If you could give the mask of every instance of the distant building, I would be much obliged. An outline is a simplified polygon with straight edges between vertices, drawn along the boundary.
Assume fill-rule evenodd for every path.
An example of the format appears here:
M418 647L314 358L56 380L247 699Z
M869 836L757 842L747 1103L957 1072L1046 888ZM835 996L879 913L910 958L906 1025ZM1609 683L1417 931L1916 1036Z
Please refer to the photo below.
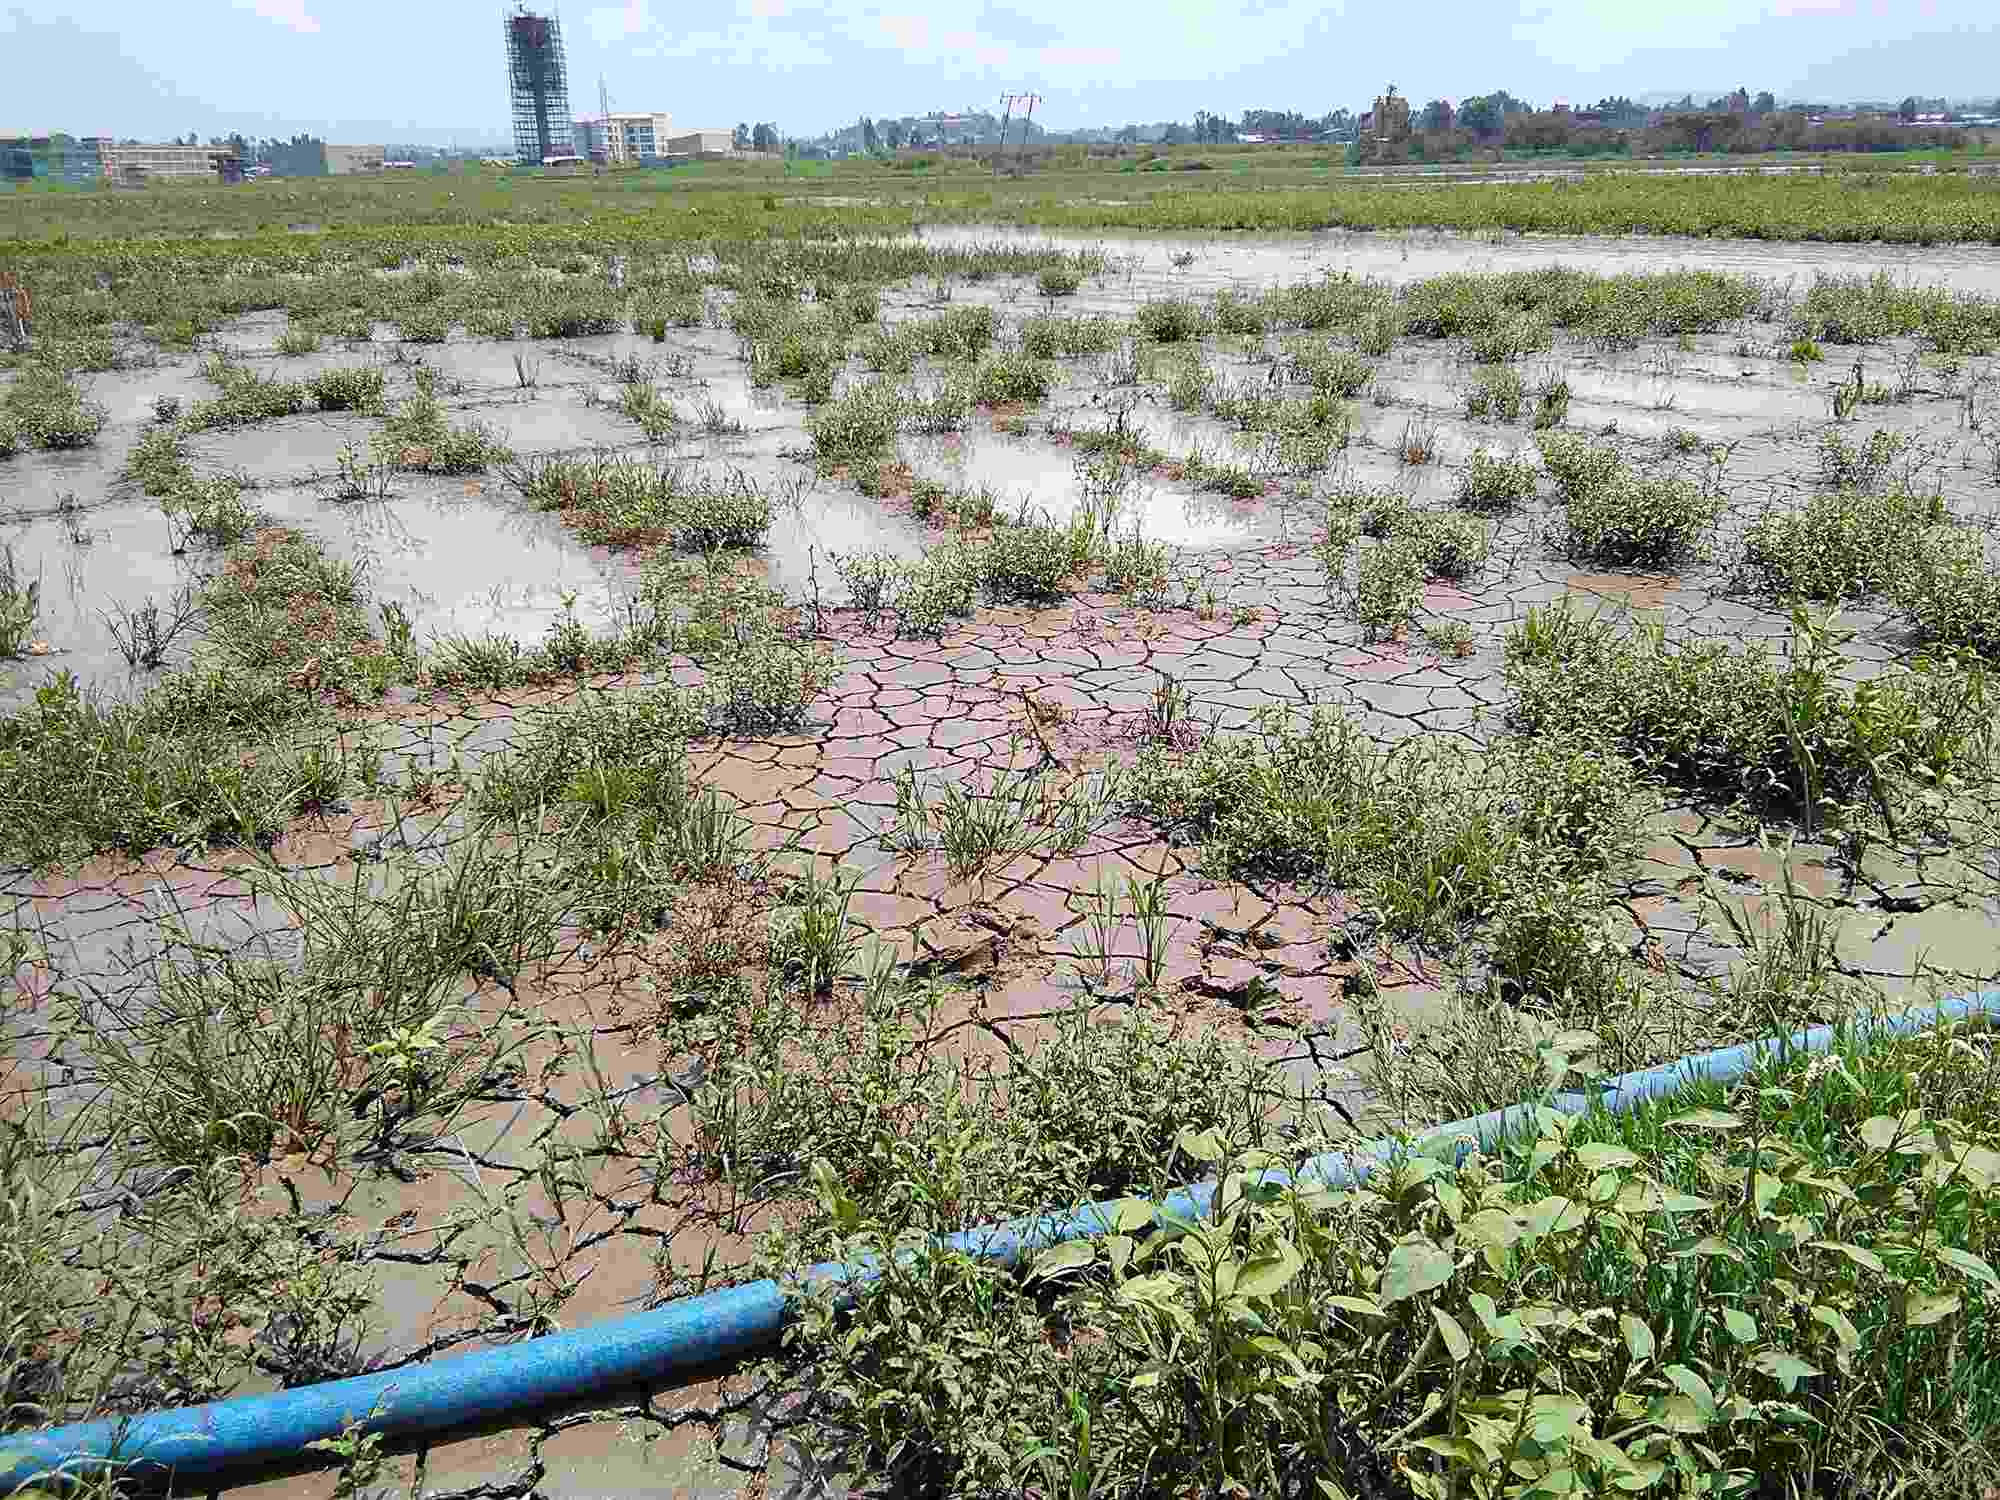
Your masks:
M925 123L929 126L929 140L940 146L963 144L968 137L977 135L977 125L965 115L937 113L926 117Z
M736 155L733 130L725 128L693 130L672 136L666 141L664 154L671 157L684 157L718 159Z
M135 185L158 179L215 178L224 181L241 181L242 165L236 146L126 145L104 140L98 142L98 155L103 175L122 185Z
M386 147L380 146L326 144L323 148L327 175L349 175L378 173L385 168Z
M615 111L603 116L576 120L576 150L578 155L609 164L627 164L664 155L671 130L670 113Z
M1388 141L1406 140L1410 133L1410 112L1408 99L1391 93L1376 98L1373 110L1363 116L1363 134L1373 133L1377 139Z
M96 180L103 174L96 138L77 138L58 131L0 131L0 178L38 178L80 184Z

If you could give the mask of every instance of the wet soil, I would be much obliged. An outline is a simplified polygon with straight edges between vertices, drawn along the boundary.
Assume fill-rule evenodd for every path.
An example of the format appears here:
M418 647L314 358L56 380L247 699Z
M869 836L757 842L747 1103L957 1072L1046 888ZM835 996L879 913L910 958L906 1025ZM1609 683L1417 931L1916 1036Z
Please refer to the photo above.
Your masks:
M1782 642L1788 615L1728 587L1730 541L1760 513L1803 492L1831 375L1792 366L1764 326L1609 356L1562 344L1537 361L1566 371L1574 394L1568 425L1662 461L1673 429L1730 444L1731 510L1710 556L1670 575L1578 569L1553 554L1545 501L1498 523L1492 564L1474 581L1428 588L1418 623L1464 622L1474 632L1469 656L1445 656L1418 633L1370 644L1328 589L1312 544L1331 483L1382 485L1443 505L1470 450L1531 451L1529 427L1464 417L1465 367L1439 345L1400 344L1355 407L1357 440L1306 494L1281 479L1247 502L1216 497L1162 472L1144 476L1123 517L1173 550L1186 600L1157 610L1094 593L1042 610L988 607L938 642L899 639L845 608L828 555L872 548L914 558L946 537L900 497L871 499L805 461L805 409L790 392L750 386L731 337L713 329L523 345L458 338L420 352L445 382L452 419L485 421L522 454L614 451L792 487L755 566L797 599L822 590L822 630L844 666L798 734L696 746L694 772L738 801L762 844L856 874L852 915L903 962L956 983L947 1011L987 1045L1032 1043L1066 1006L1095 1001L1110 1025L1129 1007L1140 939L1129 923L1097 954L1087 915L1106 877L1166 878L1171 932L1162 991L1175 1024L1224 1033L1273 1060L1316 1107L1364 1132L1377 1117L1366 1042L1349 997L1361 962L1411 1026L1420 1026L1455 980L1437 958L1375 945L1339 894L1206 878L1195 853L1116 822L1074 854L1024 856L970 879L884 847L900 771L959 779L1051 757L1070 771L1130 761L1157 687L1179 682L1208 734L1244 729L1266 707L1340 706L1385 742L1429 733L1476 746L1498 733L1500 636L1531 607L1565 597L1686 636ZM666 1119L677 1094L642 971L594 964L580 939L571 960L504 993L468 984L484 1024L569 1036L568 1060L533 1085L473 1109L396 1173L348 1168L316 1192L355 1235L394 1234L412 1255L380 1262L371 1355L435 1358L516 1335L526 1285L551 1274L571 1288L564 1323L615 1316L666 1290L657 1254L685 1272L708 1246L740 1259L757 1224L693 1202L647 1203L645 1142L612 1143L557 1216L537 1176L545 1144L602 1130L607 1078L632 1119ZM257 504L366 567L366 585L433 634L506 632L532 646L567 606L592 623L616 618L638 580L633 555L584 545L491 476L399 479L387 500L337 504L319 478L370 419L299 417L196 441L197 467L245 472ZM43 588L48 659L0 664L0 707L58 666L109 692L134 688L99 613L198 580L200 560L173 556L159 512L117 474L159 394L199 395L190 364L163 363L92 384L113 415L96 450L6 460L0 535ZM786 1449L780 1396L731 1375L438 1442L394 1460L395 1481L433 1494L739 1494L753 1465L779 1494L806 1462ZM1781 278L1882 269L1991 294L2000 288L1992 257L1971 251L1325 235L1287 240L1077 240L1113 255L1112 268L1059 310L1129 315L1138 301L1350 271L1387 278L1562 263L1609 271L1687 264ZM1842 960L1893 996L1992 983L2000 964L1992 850L1951 863L1878 852L1854 875L1824 845L1800 844L1792 865L1806 900L1842 923ZM220 852L97 862L64 876L5 871L0 896L44 928L54 971L111 986L143 985L143 956L168 911L231 945L296 939L243 882L244 858ZM1781 858L1725 814L1679 805L1662 814L1620 896L1631 946L1689 985L1723 974L1743 956L1702 900L1719 882L1755 919L1782 880ZM1065 361L1058 391L1015 433L980 414L960 433L903 442L914 474L1061 517L1078 504L1073 451L1060 429L1103 422L1108 391L1095 357ZM675 659L650 672L489 697L392 702L368 713L394 775L457 758L469 772L563 703L702 673ZM447 853L463 833L447 802L430 811L370 802L296 830L276 858L314 879L386 881L385 847ZM2000 497L1990 459L1947 391L1927 384L1849 425L1909 432L1931 448L1935 479L1961 515L1990 518ZM605 359L660 360L654 383L688 417L711 404L717 422L656 444L606 404ZM29 1009L12 1028L15 1087L58 1095L67 1079L60 1037ZM1167 453L1231 445L1223 424L1173 413L1157 385L1141 391L1131 422ZM383 363L394 397L409 389L409 366L368 345L284 361L267 321L225 335L254 364ZM1884 614L1848 610L1857 675L1906 658L1911 647ZM958 286L956 303L991 301L1009 321L1045 309L1030 287ZM1411 468L1397 455L1413 418L1435 425L1441 461ZM1254 352L1216 343L1210 358L1227 376L1263 378ZM885 299L890 323L936 311L917 287ZM1886 379L1903 348L1863 350L1871 379ZM1005 230L926 232L941 243L993 242ZM301 1479L266 1482L271 1495L313 1493Z

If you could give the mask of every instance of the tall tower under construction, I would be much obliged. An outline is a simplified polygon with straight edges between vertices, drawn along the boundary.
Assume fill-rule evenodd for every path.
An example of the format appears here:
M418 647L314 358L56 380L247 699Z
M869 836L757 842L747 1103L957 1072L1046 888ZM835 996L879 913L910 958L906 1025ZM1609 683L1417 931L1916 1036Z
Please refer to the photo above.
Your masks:
M567 70L559 17L534 14L520 6L503 16L517 160L524 165L540 166L547 157L574 155L574 138L567 87Z

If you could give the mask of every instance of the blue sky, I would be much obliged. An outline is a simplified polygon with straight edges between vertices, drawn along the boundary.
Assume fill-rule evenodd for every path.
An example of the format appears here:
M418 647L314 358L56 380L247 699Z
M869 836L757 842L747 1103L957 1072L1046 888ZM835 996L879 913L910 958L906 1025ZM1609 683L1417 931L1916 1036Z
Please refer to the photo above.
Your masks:
M857 118L996 105L1003 91L1038 90L1037 120L1056 128L1190 117L1197 110L1362 108L1389 81L1418 102L1503 88L1538 105L1660 90L1717 93L1737 85L1806 97L2000 94L2000 27L1992 0L1699 0L1633 5L1630 0L1453 0L1416 10L1380 0L1248 0L1229 7L1192 0L934 0L871 0L847 4L753 0L697 7L654 0L573 4L562 8L575 113L594 111L601 72L616 108L665 110L684 128L772 120L787 134L808 135ZM441 0L102 0L91 6L0 3L0 127L157 138L188 133L315 134L347 142L503 140L508 119L499 4Z

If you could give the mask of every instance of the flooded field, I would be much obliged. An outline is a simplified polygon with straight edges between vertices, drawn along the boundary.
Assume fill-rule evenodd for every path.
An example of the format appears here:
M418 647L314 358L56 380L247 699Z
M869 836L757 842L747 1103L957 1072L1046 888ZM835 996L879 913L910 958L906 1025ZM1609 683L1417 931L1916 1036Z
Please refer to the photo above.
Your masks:
M1992 986L2000 973L1991 650L2000 492L2000 370L1985 334L2000 264L1985 250L1371 236L1074 238L934 228L920 240L966 267L883 283L866 316L832 282L748 292L718 264L678 321L586 333L402 340L386 319L285 355L283 315L247 314L188 351L127 347L146 364L72 377L103 418L91 444L0 457L0 545L32 614L0 668L1 752L74 733L52 767L94 756L91 823L13 839L9 1110L68 1143L60 1188L97 1230L199 1174L257 1264L203 1384L154 1346L104 1364L143 1407L449 1357L840 1253L815 1162L881 1207L870 1232L936 1231L1022 1212L996 1163L1040 1136L977 1138L948 1194L936 1176L962 1110L1036 1124L1090 1170L1035 1169L1017 1191L1119 1197L1202 1175L1182 1133L1220 1130L1278 1154L1456 1118L1530 1094L1553 1043L1612 1073L1800 1024ZM389 1454L378 1482L430 1496L833 1493L804 1356ZM81 730L79 699L201 748L199 767L120 761ZM348 409L259 393L360 370L374 396ZM265 677L305 696L232 739L195 736L262 703ZM973 251L1048 254L1044 273L985 270ZM230 1492L336 1493L328 1472ZM592 263L566 279L624 288ZM1102 1092L1140 1077L1149 1103Z

